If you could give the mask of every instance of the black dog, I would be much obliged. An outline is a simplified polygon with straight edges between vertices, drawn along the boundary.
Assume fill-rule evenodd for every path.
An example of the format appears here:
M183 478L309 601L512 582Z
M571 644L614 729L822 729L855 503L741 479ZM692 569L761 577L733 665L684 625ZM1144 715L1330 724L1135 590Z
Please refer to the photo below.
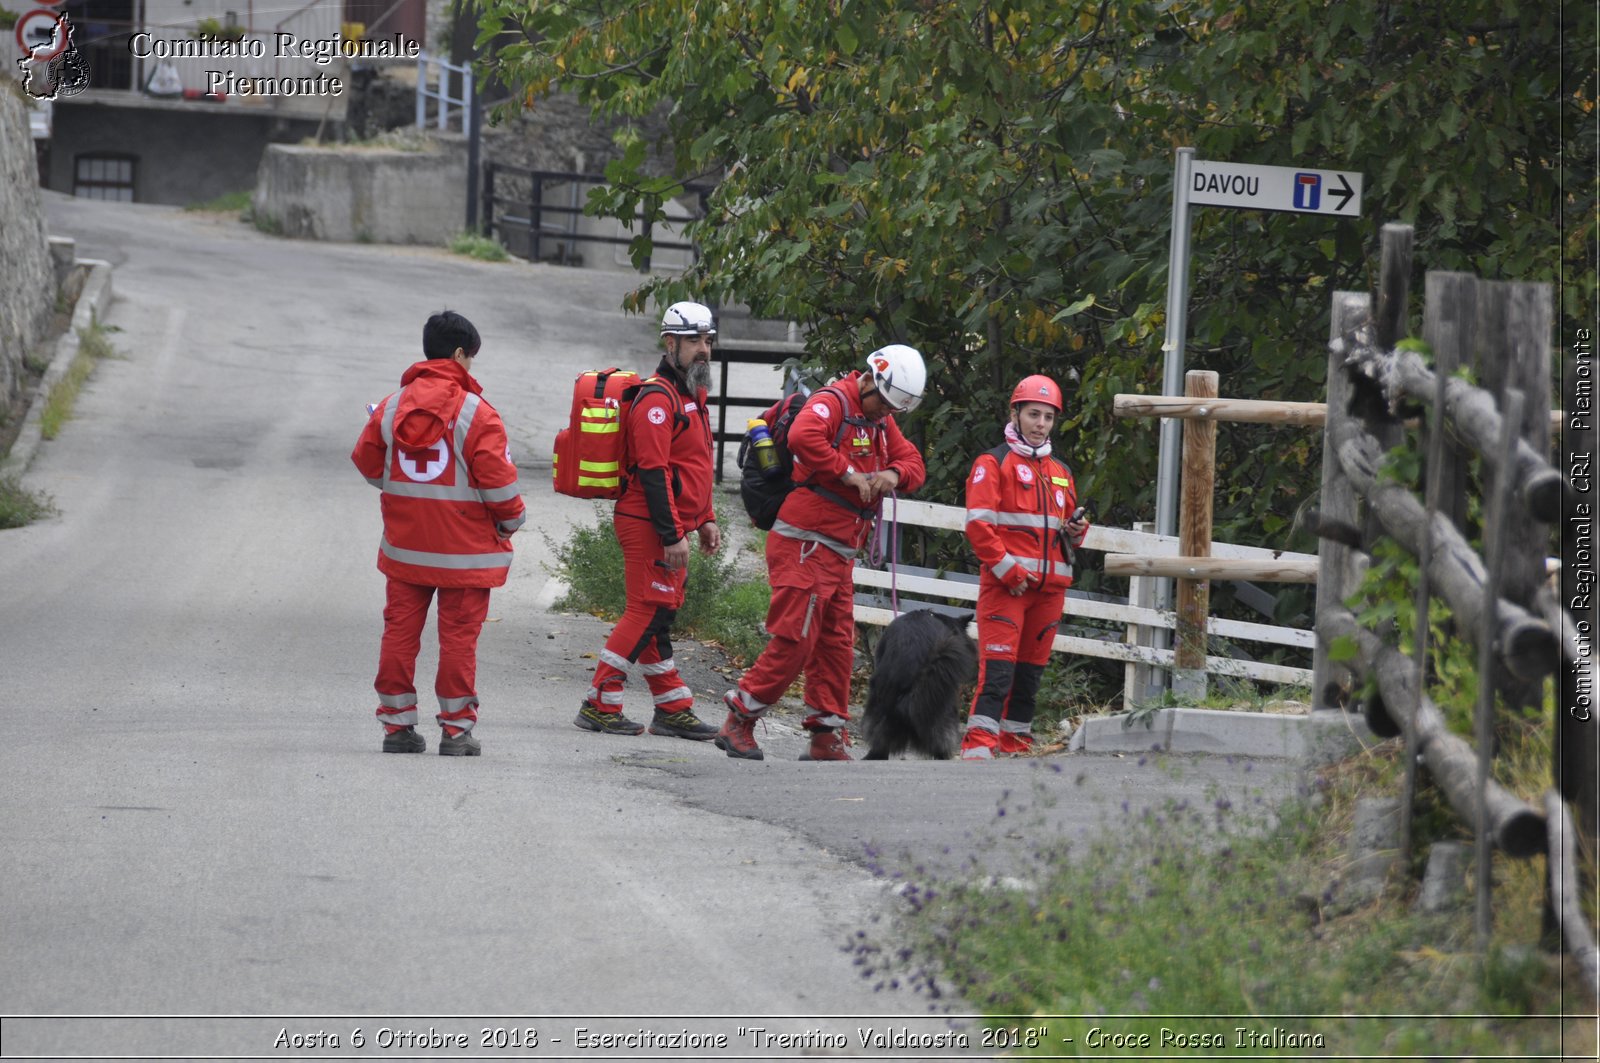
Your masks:
M954 618L924 609L898 615L878 640L861 729L868 746L865 760L881 760L910 749L935 759L950 759L956 754L964 728L962 707L957 703L962 687L975 679L977 664L976 647L965 631L972 614Z

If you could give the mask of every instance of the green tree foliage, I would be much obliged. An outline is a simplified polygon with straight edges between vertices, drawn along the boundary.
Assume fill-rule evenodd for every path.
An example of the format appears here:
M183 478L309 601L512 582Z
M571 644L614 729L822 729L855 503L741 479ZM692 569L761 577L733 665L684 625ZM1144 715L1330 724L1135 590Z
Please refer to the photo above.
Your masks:
M1424 5L1368 0L1082 2L974 0L489 0L479 43L501 42L491 66L529 104L551 89L574 91L622 126L626 151L588 203L594 214L655 217L688 180L716 181L707 217L689 228L701 257L682 277L648 279L628 300L633 308L682 297L747 304L759 315L803 322L817 363L841 370L884 341L910 342L929 356L934 393L907 427L928 454L931 498L955 500L972 455L998 441L1005 397L1020 375L1043 370L1070 386L1060 441L1104 519L1123 524L1153 513L1157 433L1152 423L1112 417L1113 393L1160 391L1174 148L1192 144L1201 159L1356 170L1366 175L1363 218L1348 220L1206 208L1195 211L1188 367L1218 370L1224 396L1310 401L1322 398L1331 292L1372 289L1379 226L1397 221L1416 225L1417 300L1424 268L1559 283L1564 325L1591 315L1595 284L1594 6L1459 0ZM1285 517L1315 490L1321 441L1304 430L1229 425L1219 433L1218 537L1289 546ZM632 119L665 115L672 172L655 172Z

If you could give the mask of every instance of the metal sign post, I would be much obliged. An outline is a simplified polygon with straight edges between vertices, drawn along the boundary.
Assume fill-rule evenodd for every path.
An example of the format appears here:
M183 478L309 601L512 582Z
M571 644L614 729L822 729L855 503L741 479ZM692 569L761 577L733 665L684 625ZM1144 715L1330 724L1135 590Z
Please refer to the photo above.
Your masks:
M1269 166L1198 160L1192 147L1177 148L1175 157L1163 375L1163 395L1183 396L1190 254L1190 205L1212 206L1343 217L1359 217L1363 179L1359 173L1311 168ZM1176 536L1180 479L1181 426L1175 418L1162 419L1157 484L1156 532L1164 536ZM1173 580L1160 579L1156 588L1156 607L1164 612L1173 609ZM1156 634L1163 647L1170 644L1170 633L1163 628Z

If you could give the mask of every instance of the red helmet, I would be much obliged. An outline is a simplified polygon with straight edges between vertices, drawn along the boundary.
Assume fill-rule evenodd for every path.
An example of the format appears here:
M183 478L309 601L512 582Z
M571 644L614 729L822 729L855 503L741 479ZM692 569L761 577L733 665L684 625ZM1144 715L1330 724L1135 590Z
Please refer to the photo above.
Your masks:
M1039 374L1024 377L1016 386L1011 397L1011 404L1014 408L1019 403L1036 402L1051 406L1060 414L1064 412L1061 392L1057 384L1049 377Z

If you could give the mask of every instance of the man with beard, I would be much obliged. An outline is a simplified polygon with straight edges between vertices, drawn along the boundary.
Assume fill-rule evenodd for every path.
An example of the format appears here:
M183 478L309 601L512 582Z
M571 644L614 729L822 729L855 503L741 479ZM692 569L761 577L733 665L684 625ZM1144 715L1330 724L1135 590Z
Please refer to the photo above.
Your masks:
M666 352L654 376L638 387L625 424L627 478L614 510L613 526L624 556L627 605L599 655L593 682L574 722L580 728L604 734L637 735L646 729L623 714L623 690L631 665L640 664L654 702L650 733L701 741L713 738L718 729L699 720L693 712L693 696L675 668L670 628L685 598L690 547L687 536L694 531L703 553L713 554L721 544L712 504L712 436L706 404L715 324L710 308L695 302L677 302L666 309L659 329Z

